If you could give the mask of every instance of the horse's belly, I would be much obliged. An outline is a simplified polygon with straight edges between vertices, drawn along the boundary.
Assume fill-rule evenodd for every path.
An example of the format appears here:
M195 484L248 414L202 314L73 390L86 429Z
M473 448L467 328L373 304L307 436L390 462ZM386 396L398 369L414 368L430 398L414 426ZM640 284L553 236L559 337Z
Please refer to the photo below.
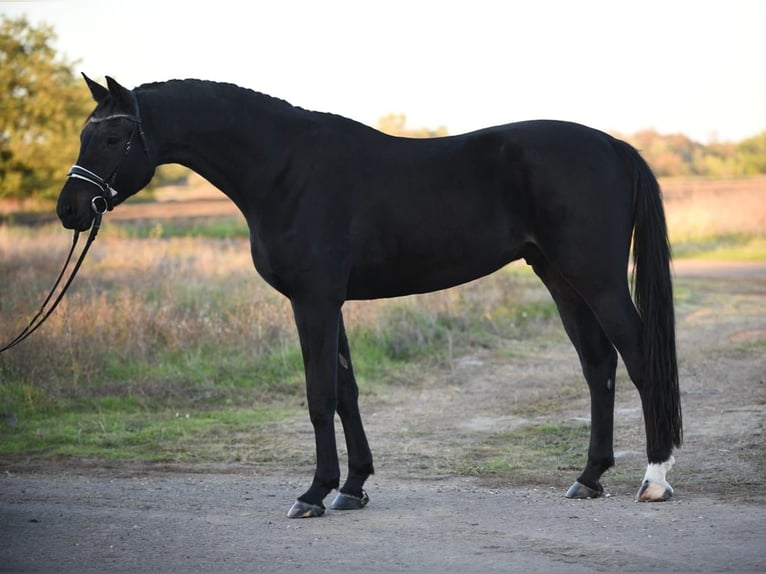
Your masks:
M472 252L464 250L458 253L446 251L442 252L436 250L430 255L411 253L380 261L363 260L352 268L347 291L347 299L370 299L394 297L435 291L459 285L489 274L511 261L521 257L521 244L511 245L496 245L489 247L485 246Z

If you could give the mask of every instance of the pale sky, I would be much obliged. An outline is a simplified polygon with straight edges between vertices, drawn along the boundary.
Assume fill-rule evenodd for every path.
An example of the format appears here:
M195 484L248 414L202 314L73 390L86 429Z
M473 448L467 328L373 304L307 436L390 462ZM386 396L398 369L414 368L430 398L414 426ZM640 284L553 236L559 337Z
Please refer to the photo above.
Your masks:
M409 127L445 127L454 134L503 123L540 117L576 121L604 130L626 134L650 127L664 133L682 132L701 142L739 140L766 130L766 0L557 0L387 1L306 0L165 2L124 2L94 1L0 2L0 14L11 17L26 15L33 24L50 23L58 37L54 47L69 61L79 61L75 68L98 80L109 74L128 88L148 82L190 77L231 82L284 99L304 108L337 113L374 126L381 116L393 112L406 114Z

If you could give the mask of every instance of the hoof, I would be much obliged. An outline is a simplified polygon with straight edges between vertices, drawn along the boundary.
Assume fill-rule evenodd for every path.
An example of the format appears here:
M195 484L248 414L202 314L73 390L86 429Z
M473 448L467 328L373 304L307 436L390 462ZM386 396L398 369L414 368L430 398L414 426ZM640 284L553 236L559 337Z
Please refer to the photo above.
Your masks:
M329 508L334 510L356 510L364 508L369 503L369 497L365 491L362 491L362 497L357 497L339 492Z
M325 511L324 505L317 505L306 503L297 499L296 501L288 512L287 515L288 518L305 518L318 517L323 515Z
M636 501L641 502L660 502L669 500L673 493L673 489L666 479L666 473L670 470L676 460L671 456L669 459L661 463L650 463L647 468L642 484L636 496Z
M637 493L636 500L639 502L661 502L669 500L672 497L673 491L671 487L645 480Z
M598 498L603 495L603 487L599 484L599 489L595 490L577 481L575 481L571 487L570 487L565 496L572 499L589 499Z

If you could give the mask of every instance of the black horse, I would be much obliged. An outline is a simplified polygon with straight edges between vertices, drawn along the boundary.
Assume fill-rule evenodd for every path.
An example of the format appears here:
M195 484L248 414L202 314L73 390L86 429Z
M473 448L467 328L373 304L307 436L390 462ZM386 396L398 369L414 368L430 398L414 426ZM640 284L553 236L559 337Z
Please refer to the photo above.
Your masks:
M104 213L148 185L158 164L179 163L199 173L230 198L247 219L254 266L263 278L291 301L304 359L309 414L316 438L316 470L312 484L287 513L290 518L322 515L324 498L341 484L333 415L340 415L348 448L348 476L331 506L336 509L362 508L369 500L362 487L374 468L358 407L358 392L341 311L344 301L402 296L448 288L491 273L513 260L525 258L550 291L569 337L577 350L591 395L591 435L586 466L566 495L575 498L597 497L603 492L599 477L613 465L613 417L618 351L641 397L646 430L648 467L637 497L643 501L666 500L673 492L664 475L673 463L672 450L682 442L682 424L677 371L669 246L660 189L650 169L633 147L602 132L572 123L545 120L515 123L451 137L423 139L395 138L338 115L309 111L235 85L195 80L176 80L126 89L107 76L107 88L85 77L97 106L82 130L80 155L58 199L57 213L66 229L89 229L97 212ZM630 294L627 268L633 242L635 307Z

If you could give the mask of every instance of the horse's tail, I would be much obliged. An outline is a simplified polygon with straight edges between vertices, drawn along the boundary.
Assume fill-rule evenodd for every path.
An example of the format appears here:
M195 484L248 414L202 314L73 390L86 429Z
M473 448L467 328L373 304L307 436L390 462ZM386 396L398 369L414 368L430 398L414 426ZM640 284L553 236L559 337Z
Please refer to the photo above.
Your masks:
M647 163L633 147L623 142L619 142L620 153L630 165L633 176L634 210L633 253L634 272L633 276L634 298L643 323L642 344L644 366L643 379L640 383L647 435L647 450L650 455L660 456L669 455L667 438L671 437L673 446L680 446L683 440L682 419L676 351L672 280L670 266L671 254L660 188L657 180Z

